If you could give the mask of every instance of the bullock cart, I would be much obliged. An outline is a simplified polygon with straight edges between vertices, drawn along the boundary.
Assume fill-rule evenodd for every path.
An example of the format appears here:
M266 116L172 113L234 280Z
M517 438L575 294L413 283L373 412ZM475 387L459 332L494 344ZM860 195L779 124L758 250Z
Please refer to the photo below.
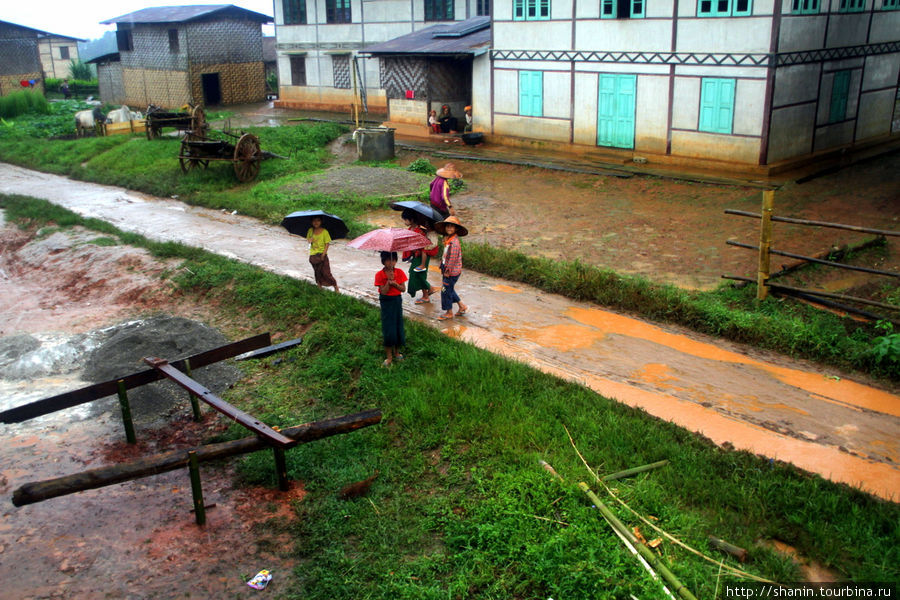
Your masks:
M145 122L147 139L151 140L160 136L163 128L172 127L180 131L189 132L202 135L208 126L206 120L206 116L202 106L195 106L188 112L170 112L151 104L147 110Z
M258 176L261 161L271 158L286 158L270 152L261 151L258 137L252 134L246 133L238 135L227 132L220 132L237 140L234 145L226 140L209 138L188 130L186 137L182 139L179 157L179 162L182 170L187 173L196 168L208 168L209 161L227 161L232 162L235 174L238 180L242 182L252 181Z

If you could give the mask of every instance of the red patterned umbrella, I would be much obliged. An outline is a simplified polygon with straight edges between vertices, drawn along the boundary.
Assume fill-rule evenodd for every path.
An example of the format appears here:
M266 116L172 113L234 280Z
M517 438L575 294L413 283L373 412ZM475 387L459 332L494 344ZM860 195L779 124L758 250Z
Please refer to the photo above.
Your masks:
M432 244L423 234L403 228L383 228L371 231L350 241L347 246L359 249L382 251L400 252L420 249Z

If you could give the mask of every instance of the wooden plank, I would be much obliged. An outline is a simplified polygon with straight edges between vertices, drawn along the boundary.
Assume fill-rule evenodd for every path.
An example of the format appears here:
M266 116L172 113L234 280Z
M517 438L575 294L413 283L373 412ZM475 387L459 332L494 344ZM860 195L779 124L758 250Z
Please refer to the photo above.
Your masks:
M291 439L274 430L260 420L219 398L206 388L180 371L176 369L165 360L148 356L144 361L181 387L190 392L219 412L227 416L244 427L269 441L274 445L285 448L290 447L296 443Z
M146 131L145 121L141 120L131 120L133 121L106 124L106 135L121 134L142 133Z
M240 355L234 358L236 361L240 361L252 359L262 358L278 352L284 351L297 346L302 343L302 338L297 338L292 340L269 346Z
M163 379L165 376L153 369L148 369L119 378L91 385L0 412L0 423L16 423L106 397L118 393L118 382L121 378L127 390ZM270 333L264 333L188 357L192 368L198 368L236 356L271 344ZM170 363L174 367L180 370L184 369L184 358Z
M268 443L258 437L254 436L237 440L206 445L190 449L175 450L139 459L126 463L111 465L53 479L23 484L13 492L12 501L15 506L21 506L81 491L102 487L183 468L188 465L188 450L194 450L199 463L260 450L270 447ZM304 424L286 429L281 432L297 444L301 444L371 426L381 422L382 415L380 410L374 409L350 415Z

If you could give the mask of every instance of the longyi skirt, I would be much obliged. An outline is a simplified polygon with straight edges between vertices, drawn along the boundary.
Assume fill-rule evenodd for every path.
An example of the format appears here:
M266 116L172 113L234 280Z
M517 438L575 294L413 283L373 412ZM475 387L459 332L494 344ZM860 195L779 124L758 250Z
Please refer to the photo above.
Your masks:
M402 310L402 295L387 296L380 294L379 296L384 346L389 347L399 347L405 345L405 334Z

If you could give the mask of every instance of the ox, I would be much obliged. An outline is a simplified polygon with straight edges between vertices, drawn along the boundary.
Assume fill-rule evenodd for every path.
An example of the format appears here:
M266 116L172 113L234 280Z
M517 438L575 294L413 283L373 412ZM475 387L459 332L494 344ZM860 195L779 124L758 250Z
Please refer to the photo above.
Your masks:
M93 130L98 123L105 123L106 117L102 112L98 106L93 109L80 111L74 114L75 122L76 136L81 137L88 131Z
M114 123L127 122L133 120L142 118L141 113L132 111L126 106L122 105L121 107L112 111L107 114L106 121L108 123Z

